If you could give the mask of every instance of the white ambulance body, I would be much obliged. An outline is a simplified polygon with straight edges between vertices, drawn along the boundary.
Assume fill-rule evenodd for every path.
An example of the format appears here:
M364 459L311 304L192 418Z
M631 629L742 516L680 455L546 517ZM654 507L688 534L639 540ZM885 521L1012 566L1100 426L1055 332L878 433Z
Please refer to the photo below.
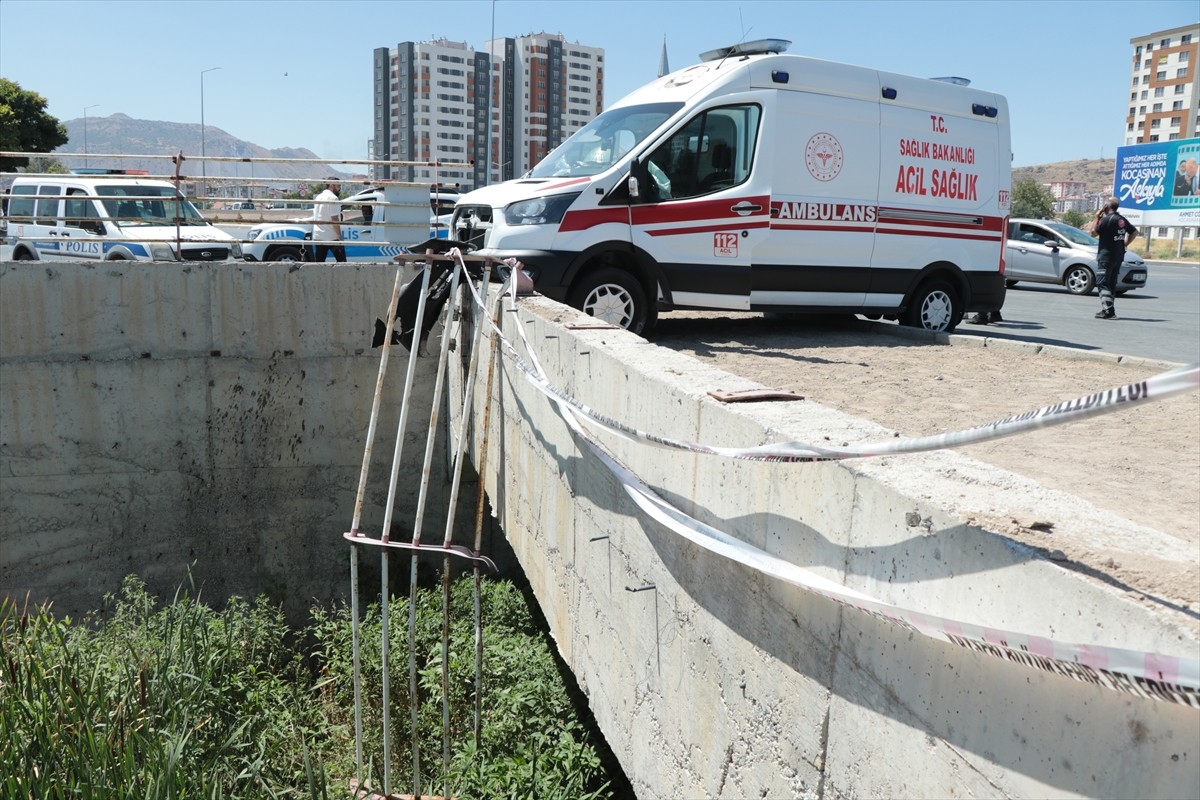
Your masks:
M133 177L113 176L42 175L16 177L7 202L8 234L13 246L13 260L60 258L96 260L217 261L241 258L241 246L233 237L210 224L170 182Z
M952 330L967 311L999 309L1004 297L1003 254L1011 178L1008 114L1005 98L950 81L922 79L780 53L788 42L766 39L703 55L705 62L661 78L622 99L553 151L523 178L466 193L456 206L452 235L485 254L523 261L539 292L639 333L653 323L658 309L687 308L790 312L863 313L933 330Z

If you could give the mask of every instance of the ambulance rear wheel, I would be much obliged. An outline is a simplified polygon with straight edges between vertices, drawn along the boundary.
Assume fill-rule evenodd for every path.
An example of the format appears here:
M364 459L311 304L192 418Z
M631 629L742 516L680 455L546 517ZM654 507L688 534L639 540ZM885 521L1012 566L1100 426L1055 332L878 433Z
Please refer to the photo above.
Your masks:
M961 321L963 313L957 293L949 283L941 280L932 280L920 286L914 293L909 304L901 316L901 321L904 325L937 332L952 332Z
M569 304L602 321L617 325L640 335L646 332L653 323L657 309L652 307L640 282L631 274L621 269L606 267L587 274L580 278L572 289L568 297Z

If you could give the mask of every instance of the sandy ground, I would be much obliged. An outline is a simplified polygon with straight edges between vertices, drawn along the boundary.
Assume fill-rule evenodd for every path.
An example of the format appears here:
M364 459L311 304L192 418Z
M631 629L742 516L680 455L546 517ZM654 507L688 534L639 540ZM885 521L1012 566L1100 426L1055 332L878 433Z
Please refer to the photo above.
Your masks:
M725 315L718 312L674 312L662 315L652 340L773 388L795 392L811 400L875 422L908 437L955 431L1150 377L1162 370L1011 349L950 346L874 332L868 323L766 319L759 315ZM1033 479L1045 487L1065 492L1185 542L1196 558L1165 563L1152 552L1115 557L1079 541L1064 541L1032 520L969 518L978 525L1065 557L1137 591L1177 599L1190 617L1200 610L1200 392L1193 392L1090 419L962 448L963 454Z

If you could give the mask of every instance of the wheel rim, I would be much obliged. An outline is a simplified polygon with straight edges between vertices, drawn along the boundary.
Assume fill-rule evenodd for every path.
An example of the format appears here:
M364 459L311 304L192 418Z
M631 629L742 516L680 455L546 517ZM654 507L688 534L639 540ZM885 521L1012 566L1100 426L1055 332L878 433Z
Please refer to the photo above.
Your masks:
M1088 272L1084 269L1080 268L1074 268L1068 272L1066 282L1068 290L1077 294L1082 294L1090 290L1090 281Z
M627 327L632 322L634 313L634 300L622 286L612 283L596 286L588 295L584 302L582 311L602 321L623 327Z
M944 291L936 290L929 293L923 301L921 309L921 321L924 328L935 331L944 331L949 325L953 311L953 306L950 298Z

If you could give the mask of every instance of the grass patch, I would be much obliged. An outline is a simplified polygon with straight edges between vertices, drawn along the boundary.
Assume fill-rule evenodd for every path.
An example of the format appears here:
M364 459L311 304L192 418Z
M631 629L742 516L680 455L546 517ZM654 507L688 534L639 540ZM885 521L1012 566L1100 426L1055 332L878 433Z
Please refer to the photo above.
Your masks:
M262 599L251 603L236 597L216 611L182 589L170 603L160 603L138 578L129 577L101 611L80 622L57 618L46 608L20 610L10 601L0 601L0 741L0 797L276 798L349 796L349 780L355 773L351 632L347 607L314 608L311 625L300 631L288 628L279 608ZM444 781L459 798L535 797L572 799L615 796L612 785L627 786L622 774L606 774L605 744L573 702L550 643L520 591L507 581L485 581L481 600L485 645L485 685L480 750L474 748L474 661L473 580L469 577L453 584L450 633L451 769L443 775L441 688L441 589L418 592L417 652L421 691L417 740L424 793L440 792ZM408 600L396 597L390 607L392 791L411 785L412 771L407 639ZM381 609L376 604L363 612L361 643L366 780L382 788Z

